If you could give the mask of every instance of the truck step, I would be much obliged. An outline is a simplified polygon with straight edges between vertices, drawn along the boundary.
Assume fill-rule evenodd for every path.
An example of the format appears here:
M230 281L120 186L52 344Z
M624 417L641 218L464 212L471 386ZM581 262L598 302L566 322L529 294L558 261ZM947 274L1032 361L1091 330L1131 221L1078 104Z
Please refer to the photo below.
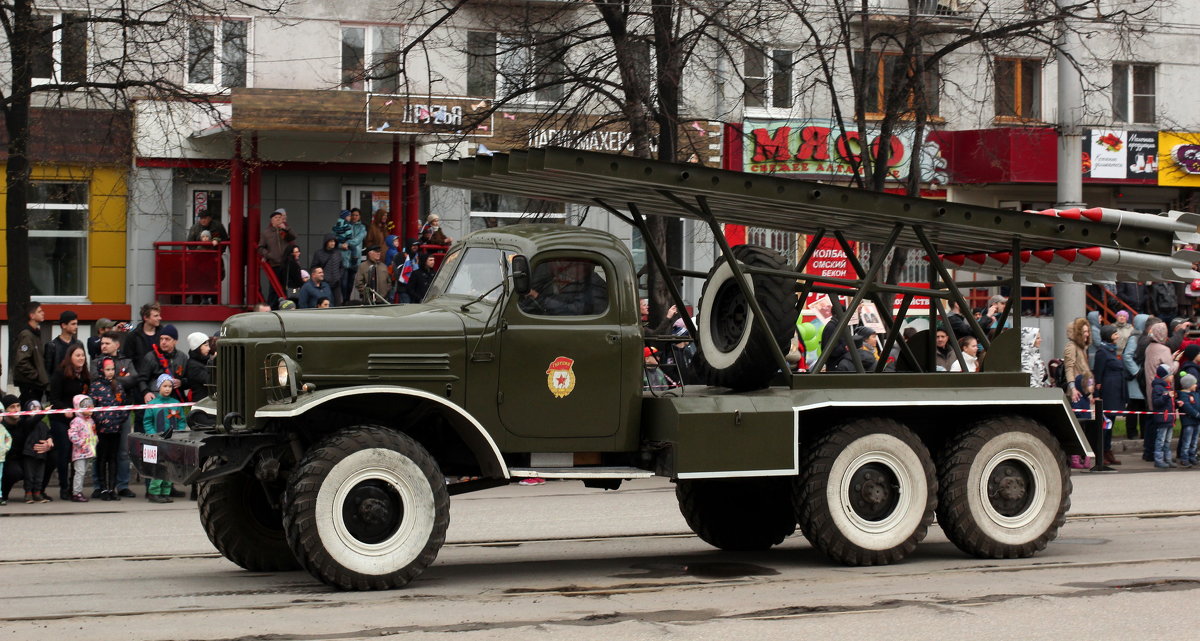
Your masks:
M649 471L634 467L553 467L531 468L509 468L511 477L527 478L597 479L595 478L626 479L650 478L655 475Z

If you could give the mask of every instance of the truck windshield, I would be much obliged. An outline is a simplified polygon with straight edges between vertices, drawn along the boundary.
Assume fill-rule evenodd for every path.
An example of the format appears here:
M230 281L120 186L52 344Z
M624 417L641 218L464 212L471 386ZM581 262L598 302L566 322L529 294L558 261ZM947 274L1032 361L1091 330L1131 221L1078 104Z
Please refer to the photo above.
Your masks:
M495 302L500 298L504 288L497 286L502 283L505 276L504 263L507 259L506 253L498 249L474 247L452 253L444 260L425 298L427 302L442 296L455 295L475 298L487 293L484 301Z

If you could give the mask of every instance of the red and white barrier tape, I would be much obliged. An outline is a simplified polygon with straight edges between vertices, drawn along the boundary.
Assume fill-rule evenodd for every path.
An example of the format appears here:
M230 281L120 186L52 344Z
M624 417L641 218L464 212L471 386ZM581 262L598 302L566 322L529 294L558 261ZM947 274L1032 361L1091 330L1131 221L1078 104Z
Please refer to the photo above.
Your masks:
M178 403L144 404L120 406L111 406L87 408L49 409L30 411L6 412L0 412L0 417L19 416L37 416L70 413L81 411L99 412L128 411L158 408L191 407L196 402L180 402Z
M1129 411L1103 410L1102 413L1106 415L1148 415L1163 414L1167 412L1163 411ZM1078 414L1092 414L1094 410L1074 409L1072 410ZM1170 412L1173 414L1176 412Z

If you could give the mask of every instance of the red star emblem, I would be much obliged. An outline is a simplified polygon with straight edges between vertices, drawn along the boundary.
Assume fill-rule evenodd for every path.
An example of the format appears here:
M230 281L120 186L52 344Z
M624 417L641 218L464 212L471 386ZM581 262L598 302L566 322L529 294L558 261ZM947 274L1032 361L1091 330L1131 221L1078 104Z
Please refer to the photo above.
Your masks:
M557 376L556 380L557 384L561 386L565 386L567 380L565 376L561 374Z

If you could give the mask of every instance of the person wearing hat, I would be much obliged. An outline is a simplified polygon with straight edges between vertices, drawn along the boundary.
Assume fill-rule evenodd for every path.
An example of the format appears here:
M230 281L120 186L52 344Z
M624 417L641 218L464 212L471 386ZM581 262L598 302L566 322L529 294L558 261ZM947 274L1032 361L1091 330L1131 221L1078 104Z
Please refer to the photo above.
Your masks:
M451 244L452 239L445 235L440 224L440 216L435 213L431 213L427 218L426 222L422 227L419 234L420 241L425 244L429 244L447 246Z
M200 242L204 232L208 232L209 240L214 247L220 243L229 239L229 235L223 225L213 217L212 213L206 208L198 213L197 221L190 229L187 236L187 241L192 242Z
M187 336L188 361L184 380L188 381L185 393L191 401L198 401L208 396L209 368L212 352L212 342L207 334L200 332L193 332Z
M171 324L161 327L158 344L154 346L150 352L146 354L138 367L141 398L147 403L154 399L159 387L156 382L164 373L173 379L172 391L179 391L186 388L186 375L189 356L176 348L178 340L178 330Z
M314 273L319 266L323 271L323 279L329 289L329 296L333 304L340 306L343 299L342 287L344 280L344 272L342 252L337 242L335 233L325 234L323 246L314 252L310 267L310 275Z
M172 408L152 408L145 411L142 427L146 435L169 434L177 429L184 429L183 408L174 407ZM178 401L174 394L176 388L176 380L171 375L164 373L155 378L153 383L156 393L146 402L153 405L177 403ZM171 482L159 479L150 479L148 487L147 500L154 503L172 503L171 495L182 496L182 493L175 493Z
M265 259L276 275L280 283L286 282L285 264L290 244L296 240L296 235L288 226L286 209L278 208L271 214L267 228L263 233L257 248L259 255ZM278 297L272 288L268 287L266 297L273 307Z
M100 339L115 326L115 322L107 318L99 318L94 325L95 330L95 334L87 339L87 351L89 358L94 360L101 355L100 346Z
M388 303L386 296L390 287L390 276L386 266L382 261L383 249L382 245L370 245L364 250L367 260L360 264L355 277L354 288L362 303L370 305Z
M44 350L46 371L53 372L62 362L71 346L77 344L83 347L83 343L77 339L78 329L78 316L73 310L65 310L60 315L58 322L60 329L60 334L47 343Z
M1129 399L1125 368L1121 360L1116 343L1119 333L1117 326L1105 324L1099 330L1100 341L1098 342L1092 368L1096 387L1095 397L1100 399L1105 418L1110 421L1119 415L1111 413L1124 411ZM1111 422L1104 431L1103 459L1106 464L1121 464L1112 451L1111 440Z

